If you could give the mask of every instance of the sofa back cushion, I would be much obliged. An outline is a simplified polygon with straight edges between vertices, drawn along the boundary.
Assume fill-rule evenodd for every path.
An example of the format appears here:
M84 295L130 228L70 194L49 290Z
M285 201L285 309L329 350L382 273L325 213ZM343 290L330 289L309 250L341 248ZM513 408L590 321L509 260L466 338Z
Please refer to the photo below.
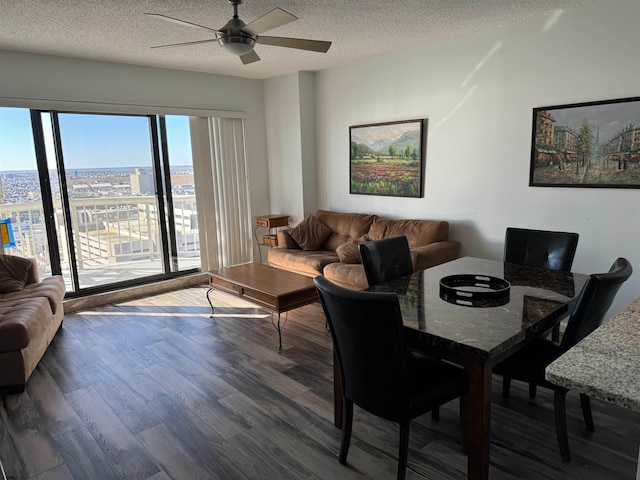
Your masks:
M366 234L376 216L368 214L348 213L344 213L322 210L318 210L316 214L319 220L330 228L332 232L325 241L322 248L325 250L335 251L337 247L349 241L353 241Z
M329 227L320 221L316 216L308 215L295 227L288 230L288 233L293 240L304 250L318 250L330 234L332 233Z
M368 235L371 240L376 240L406 235L410 248L416 248L422 246L428 245L434 242L447 240L449 224L445 221L417 220L396 220L377 217L373 222L369 230Z
M4 254L0 254L0 293L7 293L20 291L24 288L30 273L33 263L31 259L25 258L18 256Z

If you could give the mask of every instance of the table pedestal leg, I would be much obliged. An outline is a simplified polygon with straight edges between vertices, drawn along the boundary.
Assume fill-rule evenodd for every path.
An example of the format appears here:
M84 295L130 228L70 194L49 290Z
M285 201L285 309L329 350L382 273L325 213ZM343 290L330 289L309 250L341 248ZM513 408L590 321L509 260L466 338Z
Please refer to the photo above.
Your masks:
M481 363L472 366L468 369L470 385L468 408L468 468L467 479L472 480L487 480L489 471L490 435L491 402L492 390L492 368L488 365Z
M636 480L640 480L640 451L639 449L638 463L636 476Z

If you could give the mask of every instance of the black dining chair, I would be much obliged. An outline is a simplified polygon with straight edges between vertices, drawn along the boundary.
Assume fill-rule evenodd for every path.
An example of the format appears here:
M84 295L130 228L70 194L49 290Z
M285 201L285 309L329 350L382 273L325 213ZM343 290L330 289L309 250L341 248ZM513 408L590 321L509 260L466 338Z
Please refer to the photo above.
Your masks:
M552 270L569 272L571 270L577 247L579 237L578 233L529 229L510 227L506 229L504 248L504 262ZM559 341L560 331L559 323L552 330L552 337L553 341ZM530 396L535 397L535 389Z
M566 399L567 389L553 384L545 379L545 370L548 365L581 340L600 326L620 287L632 275L632 266L625 258L617 258L608 273L593 274L589 276L577 299L569 318L566 330L560 343L543 338L537 338L524 348L494 367L493 372L503 376L503 396L509 396L510 379L516 379L554 390L554 412L556 433L562 460L571 461L568 440L566 418ZM581 405L584 419L588 430L594 431L589 396L580 393Z
M359 249L367 280L370 287L392 280L413 274L413 266L407 236L399 236L383 239L370 241L359 245ZM439 408L437 407L431 410L432 419L439 420ZM424 354L410 350L411 352L419 356Z
M527 229L510 227L506 229L504 251L504 258L505 262L559 271L570 271L574 259L579 237L577 233Z
M413 268L408 241L406 236L401 236L371 241L360 244L359 248L366 276L369 286L373 286L400 277L412 274Z
M396 293L355 291L338 286L321 276L317 276L314 280L332 335L342 390L342 434L339 463L346 463L352 430L354 404L372 414L400 424L400 435L397 479L404 479L407 465L409 426L411 420L460 396L460 419L463 448L466 452L466 421L468 382L468 375L462 368L429 357L411 354L405 346L403 325L398 298Z

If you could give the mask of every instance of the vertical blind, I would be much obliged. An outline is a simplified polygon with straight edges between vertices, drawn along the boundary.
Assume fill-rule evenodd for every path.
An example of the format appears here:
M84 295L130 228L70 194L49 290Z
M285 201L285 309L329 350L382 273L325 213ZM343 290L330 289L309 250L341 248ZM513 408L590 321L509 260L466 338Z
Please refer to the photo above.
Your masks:
M214 118L192 117L190 122L192 137L192 149L194 153L194 171L198 205L202 259L202 268L206 270L249 262L252 257L251 228L249 202L249 195L244 135L244 120L236 118Z

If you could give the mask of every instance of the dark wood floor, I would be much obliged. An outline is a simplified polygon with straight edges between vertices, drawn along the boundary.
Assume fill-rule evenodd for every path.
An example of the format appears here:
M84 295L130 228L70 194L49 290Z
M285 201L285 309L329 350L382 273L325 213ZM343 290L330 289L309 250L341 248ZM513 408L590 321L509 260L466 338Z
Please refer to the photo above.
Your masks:
M28 383L24 394L4 396L0 414L0 456L9 478L47 480L165 479L395 479L398 430L395 426L356 409L353 439L347 466L338 464L339 432L332 424L332 391L331 342L319 304L291 311L284 334L284 352L277 354L277 336L266 311L215 292L216 316L211 320L204 287L197 287L69 315ZM562 463L555 442L552 395L542 390L534 401L528 398L526 386L513 381L512 397L503 401L498 377L494 378L490 479L634 479L640 441L640 415L597 401L592 401L597 432L590 434L583 426L577 394L568 394L568 423L573 462ZM411 423L408 479L465 479L466 459L460 445L457 401L443 407L438 423L427 414Z

